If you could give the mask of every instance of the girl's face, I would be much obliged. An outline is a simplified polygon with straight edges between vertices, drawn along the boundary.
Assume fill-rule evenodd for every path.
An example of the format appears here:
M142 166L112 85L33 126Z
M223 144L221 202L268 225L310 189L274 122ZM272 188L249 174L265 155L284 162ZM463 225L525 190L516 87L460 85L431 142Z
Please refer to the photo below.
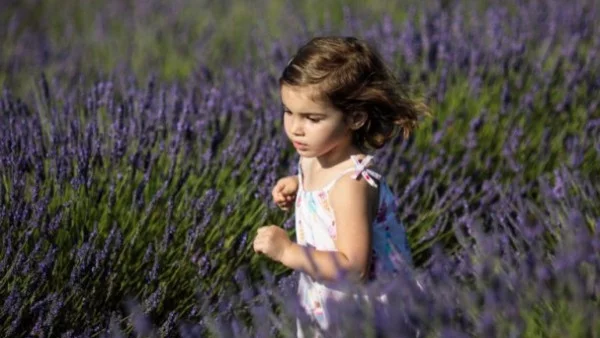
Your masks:
M337 149L341 149L351 144L351 132L346 123L343 113L325 102L317 101L313 100L314 89L311 87L295 87L284 85L280 87L284 113L284 127L287 135L294 145L300 155L304 157L320 157L328 154Z

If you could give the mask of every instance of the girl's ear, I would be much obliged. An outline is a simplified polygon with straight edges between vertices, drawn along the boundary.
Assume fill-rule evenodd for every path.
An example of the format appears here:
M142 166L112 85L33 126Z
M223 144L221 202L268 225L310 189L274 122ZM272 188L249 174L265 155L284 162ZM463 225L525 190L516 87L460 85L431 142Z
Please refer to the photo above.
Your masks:
M366 122L368 118L368 116L366 112L362 111L358 111L358 112L353 113L349 121L349 126L351 130L357 130L361 128Z

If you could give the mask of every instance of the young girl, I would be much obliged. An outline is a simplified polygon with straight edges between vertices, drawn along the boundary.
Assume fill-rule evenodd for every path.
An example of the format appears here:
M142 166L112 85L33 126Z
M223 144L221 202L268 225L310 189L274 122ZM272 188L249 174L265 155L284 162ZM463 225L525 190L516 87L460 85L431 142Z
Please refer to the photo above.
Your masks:
M318 37L303 45L285 68L279 81L283 106L285 132L300 156L297 176L284 177L277 182L272 192L273 198L280 208L288 210L295 202L296 242L292 242L282 228L274 225L259 228L253 244L255 251L300 272L298 292L302 306L319 324L322 329L327 329L329 316L324 306L328 298L340 299L345 294L335 287L335 281L342 275L355 282L369 282L384 273L394 273L402 263L412 263L403 224L397 220L394 195L373 165L369 149L379 149L394 137L397 131L402 131L405 138L414 129L420 116L428 113L426 106L407 97L395 78L374 49L361 40L351 37ZM298 326L298 336L303 337L302 330Z

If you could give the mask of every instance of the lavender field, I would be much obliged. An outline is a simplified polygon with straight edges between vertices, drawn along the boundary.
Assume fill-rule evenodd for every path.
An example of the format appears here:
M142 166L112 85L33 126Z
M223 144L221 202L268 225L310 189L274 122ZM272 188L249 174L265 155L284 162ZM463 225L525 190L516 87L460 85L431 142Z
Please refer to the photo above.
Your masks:
M279 177L296 173L297 154L284 135L277 77L297 47L316 35L352 35L369 40L416 95L424 96L433 113L408 140L400 137L374 154L399 201L398 217L405 223L416 266L408 273L353 290L370 295L385 291L389 296L389 305L375 305L351 298L342 304L331 304L336 314L327 337L406 337L600 337L600 25L600 3L594 0L502 1L405 1L402 6L375 0L365 9L359 1L273 1L145 0L89 2L24 0L2 2L0 20L0 337L296 337L296 316L308 326L311 320L301 313L294 297L297 274L254 254L251 245L256 228L271 223L285 227L294 239L293 214L281 211L272 203L270 190Z

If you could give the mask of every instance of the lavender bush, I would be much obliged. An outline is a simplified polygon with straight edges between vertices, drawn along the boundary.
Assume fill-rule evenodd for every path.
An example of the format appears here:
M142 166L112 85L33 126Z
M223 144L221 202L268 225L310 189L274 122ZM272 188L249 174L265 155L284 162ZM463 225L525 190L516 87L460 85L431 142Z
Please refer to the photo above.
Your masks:
M330 304L336 314L328 335L342 337L383 335L393 337L597 337L600 330L600 234L600 114L598 109L600 81L598 4L590 0L533 2L512 0L485 4L453 1L420 5L382 15L353 7L333 8L319 21L307 9L290 4L279 7L260 2L275 18L280 11L301 29L285 27L274 33L274 20L238 36L209 20L206 11L196 18L187 11L199 4L190 0L170 3L107 1L104 7L89 6L71 21L49 16L56 5L51 0L39 10L32 1L12 5L0 14L9 29L0 32L4 45L0 60L0 229L0 326L3 336L19 337L234 336L294 336L296 315L304 326L311 324L294 299L296 274L253 254L250 244L256 228L267 223L281 224L294 236L292 215L279 211L270 201L270 190L279 176L295 173L297 158L282 132L277 76L297 46L315 34L352 34L371 40L414 92L425 95L435 114L409 139L398 139L375 155L398 197L398 216L406 223L416 265L409 274L388 278L351 291L372 296L387 292L390 305L366 302L360 297ZM135 41L128 51L116 48L89 58L88 51L126 45ZM71 46L59 37L66 34L89 47ZM135 21L124 28L118 20L130 14ZM85 18L94 18L94 24L76 33ZM37 16L39 26L26 26L23 19ZM243 5L229 4L243 21Z

